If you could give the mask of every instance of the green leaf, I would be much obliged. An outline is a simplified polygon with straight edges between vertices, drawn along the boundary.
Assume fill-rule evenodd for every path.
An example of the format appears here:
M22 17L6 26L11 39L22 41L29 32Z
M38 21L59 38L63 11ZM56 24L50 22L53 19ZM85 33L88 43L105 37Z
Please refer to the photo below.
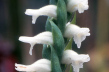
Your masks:
M65 0L58 0L57 7L57 24L63 35L64 33L65 26L67 22L67 14L66 5L64 1Z
M72 19L71 24L76 24L76 11L73 18L73 21Z
M43 46L42 55L43 58L48 59L50 60L51 58L51 50L49 45L48 47L45 43Z
M55 50L52 45L50 45L51 49L51 67L52 71L50 72L62 72L59 61L58 57L55 51Z
M74 38L69 39L69 41L66 47L65 46L65 50L70 49L72 49L72 45L73 39Z
M62 55L65 47L64 44L64 39L60 30L54 23L53 21L50 21L52 28L53 42L53 47L54 47L59 58L60 63L61 61Z

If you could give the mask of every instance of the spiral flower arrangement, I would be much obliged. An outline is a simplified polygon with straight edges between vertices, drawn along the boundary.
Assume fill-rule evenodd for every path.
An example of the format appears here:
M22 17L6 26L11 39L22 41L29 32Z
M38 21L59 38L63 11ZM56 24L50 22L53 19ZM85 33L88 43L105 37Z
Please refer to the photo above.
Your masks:
M79 69L82 68L83 68L83 63L86 62L90 61L90 58L88 54L79 54L76 52L72 50L72 43L73 39L78 48L82 47L81 46L82 40L83 42L86 38L86 36L90 36L89 29L90 28L82 27L82 28L76 25L76 13L74 12L79 11L77 12L82 13L89 8L88 4L88 0L50 0L50 5L45 6L38 9L26 9L25 14L31 16L32 16L32 22L34 25L36 21L37 23L37 19L40 15L47 16L48 16L48 20L47 18L45 29L46 27L46 31L38 34L38 35L32 37L22 36L19 37L19 41L23 42L28 43L32 46L30 48L29 54L32 55L32 50L35 44L43 44L43 48L42 55L43 59L37 60L37 61L30 65L24 65L15 63L15 69L18 71L35 72L65 72L67 65L71 65L73 67L73 71L75 72L79 72Z

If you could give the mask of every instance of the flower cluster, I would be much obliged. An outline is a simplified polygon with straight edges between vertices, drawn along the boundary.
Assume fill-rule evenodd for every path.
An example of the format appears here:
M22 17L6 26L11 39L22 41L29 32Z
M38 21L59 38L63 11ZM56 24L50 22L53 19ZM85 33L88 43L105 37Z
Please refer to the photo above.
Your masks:
M90 58L88 54L79 54L69 48L68 50L65 50L66 45L65 42L64 38L70 39L74 38L73 39L78 48L82 47L81 46L81 42L85 40L86 38L86 36L90 36L89 29L90 28L82 27L82 28L74 24L71 24L73 23L66 20L64 19L68 18L65 16L69 16L67 14L67 12L72 13L76 11L79 11L77 12L82 13L89 8L88 4L88 0L68 0L65 4L65 1L63 0L49 0L51 1L53 5L48 5L43 7L39 9L26 9L26 10L25 14L28 15L32 16L32 22L34 25L36 21L39 16L42 15L49 16L49 19L47 21L49 22L47 27L51 29L48 31L43 32L38 34L37 35L32 37L22 36L19 37L19 41L31 44L29 54L32 55L32 50L35 44L42 44L47 45L42 48L44 49L43 52L45 53L43 53L45 57L42 58L44 59L41 59L30 65L24 65L15 63L15 69L18 71L36 72L63 72L65 71L61 69L61 64L72 64L70 65L74 67L73 68L74 72L79 72L79 68L83 68L83 63L86 62L90 61ZM58 27L62 25L66 25L61 27L63 27L61 31L61 29L62 28ZM62 13L64 15L61 15L61 11ZM64 23L62 24L57 24L59 23ZM68 44L70 42L67 42L67 46ZM50 56L50 58L46 57L49 56ZM66 18L63 18L64 17Z

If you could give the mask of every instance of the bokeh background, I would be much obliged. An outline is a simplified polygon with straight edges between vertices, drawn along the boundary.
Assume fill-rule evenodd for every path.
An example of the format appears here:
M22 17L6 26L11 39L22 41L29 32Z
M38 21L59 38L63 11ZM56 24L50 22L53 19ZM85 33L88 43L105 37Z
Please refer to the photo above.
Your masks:
M41 58L42 58L42 54L41 53L42 49L42 45L35 45L34 49L33 50L33 54L31 57L29 54L29 49L30 45L22 42L18 41L19 36L33 36L41 32L45 31L45 26L46 18L48 18L44 16L40 16L35 24L32 24L32 20L31 16L28 16L24 14L25 10L29 8L34 9L36 9L46 5L49 3L49 0L0 0L0 72L18 72L14 70L16 69L15 68L14 64L16 63L25 64L27 65L32 63ZM81 14L80 15L77 11L77 25L79 25L81 27L89 27L90 29L91 36L86 38L86 40L82 42L82 44L81 49L77 49L74 44L73 49L79 53L84 54L89 54L91 58L91 61L87 63L84 63L84 68L79 71L82 72L109 72L109 0L88 0L89 2L89 9L83 13Z

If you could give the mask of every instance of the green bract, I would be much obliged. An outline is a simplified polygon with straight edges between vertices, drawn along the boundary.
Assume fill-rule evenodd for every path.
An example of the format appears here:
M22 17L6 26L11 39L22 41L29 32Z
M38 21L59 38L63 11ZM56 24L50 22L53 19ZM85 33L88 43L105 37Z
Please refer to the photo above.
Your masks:
M61 61L61 59L65 45L64 47L64 40L62 34L60 30L56 25L57 24L54 24L51 20L50 22L52 27L52 31L53 41L53 47L54 47L59 58L59 61Z
M58 0L57 7L57 24L63 35L65 27L65 26L67 22L67 16L66 5L64 1L65 0Z

